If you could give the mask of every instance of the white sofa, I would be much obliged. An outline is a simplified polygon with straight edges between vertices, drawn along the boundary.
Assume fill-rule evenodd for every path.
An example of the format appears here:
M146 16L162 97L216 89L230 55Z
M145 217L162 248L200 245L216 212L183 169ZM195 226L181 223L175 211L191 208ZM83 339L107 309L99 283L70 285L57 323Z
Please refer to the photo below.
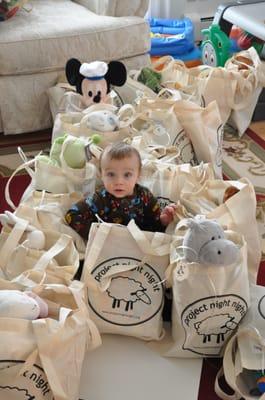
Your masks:
M52 120L48 102L47 89L55 85L62 74L67 60L74 56L82 61L105 60L122 60L128 68L139 68L149 63L150 34L148 25L143 18L148 8L148 0L31 0L26 6L30 11L22 9L12 18L0 23L0 132L7 134L15 134L36 131L52 127Z

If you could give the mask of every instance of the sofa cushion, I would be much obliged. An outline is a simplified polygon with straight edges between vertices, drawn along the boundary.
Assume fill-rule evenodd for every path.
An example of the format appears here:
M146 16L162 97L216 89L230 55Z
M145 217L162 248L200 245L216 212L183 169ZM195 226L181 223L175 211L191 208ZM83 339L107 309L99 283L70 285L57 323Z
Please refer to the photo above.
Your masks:
M93 13L86 8L69 0L34 0L31 11L20 10L15 17L1 24L0 47L0 75L12 75L55 71L63 69L68 58L75 57L82 61L101 60L107 61L135 56L146 52L150 49L149 26L142 18L133 16L119 18L115 17L101 16Z
M0 80L0 94L4 93L0 98L0 132L7 134L17 134L25 132L33 132L52 127L52 120L47 93L47 89L55 86L59 79L63 79L64 67L61 70L31 74L8 76L2 76ZM150 58L148 54L127 58L123 58L122 61L126 66L127 70L136 69L140 69L144 66L150 64Z

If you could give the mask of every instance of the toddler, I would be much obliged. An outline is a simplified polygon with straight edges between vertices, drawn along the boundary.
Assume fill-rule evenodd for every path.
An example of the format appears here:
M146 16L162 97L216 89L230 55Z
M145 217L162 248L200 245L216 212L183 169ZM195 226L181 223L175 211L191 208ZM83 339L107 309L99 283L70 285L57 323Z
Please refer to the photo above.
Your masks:
M142 186L137 183L141 170L141 160L140 155L135 148L127 144L121 142L110 145L102 152L100 162L100 168L101 178L104 186L95 192L93 196L85 199L73 205L68 211L65 216L66 222L86 240L88 235L91 224L98 221L97 216L105 222L127 225L132 218L140 229L150 231L164 231L166 226L172 221L176 205L172 203L161 210L157 200L148 189Z

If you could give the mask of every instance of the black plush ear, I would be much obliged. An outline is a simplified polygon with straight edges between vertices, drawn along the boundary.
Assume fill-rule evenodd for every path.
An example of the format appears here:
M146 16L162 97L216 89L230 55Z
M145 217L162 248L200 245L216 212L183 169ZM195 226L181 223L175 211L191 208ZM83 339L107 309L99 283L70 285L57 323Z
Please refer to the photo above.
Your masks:
M117 86L121 86L125 84L127 77L127 73L126 68L124 64L118 61L111 61L108 65L108 70L105 76L105 78L108 84L108 86L111 84Z
M81 76L79 72L80 66L81 66L81 62L78 59L72 58L67 61L65 69L66 75L66 77L68 81L71 85L76 85Z

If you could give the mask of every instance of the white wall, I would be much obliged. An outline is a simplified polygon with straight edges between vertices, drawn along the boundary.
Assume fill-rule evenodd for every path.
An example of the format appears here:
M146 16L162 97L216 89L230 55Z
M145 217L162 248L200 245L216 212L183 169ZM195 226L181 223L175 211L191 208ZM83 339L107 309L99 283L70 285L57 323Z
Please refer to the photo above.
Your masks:
M231 0L150 0L150 5L149 9L148 16L164 18L182 18L184 14L195 13L209 17L209 16L213 16L219 4L231 3Z
M179 19L185 16L189 17L192 21L194 26L194 36L196 41L200 41L202 38L201 30L204 28L207 28L211 25L212 21L211 19L202 21L201 18L209 18L213 17L217 9L220 4L224 4L231 3L231 0L150 0L149 9L146 17Z

